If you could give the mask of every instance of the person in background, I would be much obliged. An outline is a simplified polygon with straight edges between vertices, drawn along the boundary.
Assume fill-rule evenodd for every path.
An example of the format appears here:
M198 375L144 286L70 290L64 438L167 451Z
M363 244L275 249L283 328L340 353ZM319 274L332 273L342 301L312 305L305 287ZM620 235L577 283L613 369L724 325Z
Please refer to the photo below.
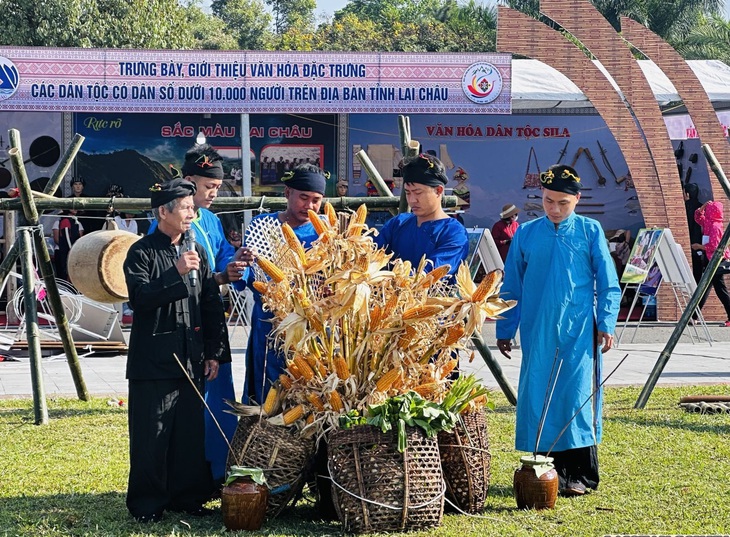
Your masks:
M115 216L114 220L119 230L125 231L138 235L138 227L136 219L134 214L130 213L123 213Z
M723 213L723 204L718 201L708 201L696 210L694 216L696 223L700 225L703 237L707 237L706 243L691 243L692 251L704 251L707 261L711 259L718 247L724 232ZM730 328L730 297L723 276L728 273L726 268L719 266L711 281L712 287L725 310L727 319L723 325ZM709 292L709 287L697 307L702 308L706 302ZM723 253L723 261L730 261L730 251L726 248Z
M241 234L238 230L232 229L228 233L228 241L237 251L242 245L242 238Z
M702 227L695 221L695 212L703 205L699 200L699 186L694 183L683 183L683 193L689 230L689 239L691 245L702 245ZM707 264L704 248L695 248L692 246L692 271L695 281L698 283L702 275Z
M580 198L581 183L576 171L569 166L554 165L540 175L545 216L523 224L516 231L506 259L504 280L500 293L501 298L517 301L517 306L503 314L496 327L497 345L502 355L509 357L518 326L521 334L522 360L518 387L515 446L517 450L545 454L550 450L559 478L559 490L564 495L584 495L588 488L596 489L599 482L597 447L602 435L602 394L598 387L602 379L602 353L611 349L621 293L616 272L600 222L573 212ZM549 387L554 393L537 443L540 421ZM557 376L553 372L561 359L562 365ZM592 404L583 404L592 397Z
M70 183L71 191L70 198L79 198L88 197L84 194L85 184L85 180L79 176L72 176ZM94 224L93 219L87 217L87 211L83 210L77 210L76 215L80 223L86 231L86 233L90 233L94 228Z
M158 225L155 231L131 245L123 266L130 300L135 311L130 336L126 375L129 385L128 417L130 440L130 463L126 505L135 520L142 523L161 521L164 510L183 512L191 516L207 516L213 512L203 506L212 492L212 479L205 455L204 407L199 395L204 389L204 384L217 378L220 363L230 359L222 300L204 250L198 243L190 252L184 247L183 236L192 224L195 213L194 197L195 185L188 181L178 179L151 187L150 198ZM191 271L197 271L196 286L192 283Z
M219 286L241 279L240 271L243 267L234 259L236 252L227 239L221 223L217 216L209 210L223 182L224 173L220 154L209 144L197 144L186 152L182 168L179 172L173 168L173 173L195 184L196 190L194 197L196 212L191 228L195 233L195 239L203 247L216 282ZM225 477L226 462L229 449L216 424L216 420L230 443L237 426L237 417L224 411L229 408L225 403L225 399L236 400L230 358L221 365L216 379L206 383L205 390L206 401L212 413L205 412L206 446L206 455L211 467L214 483L221 485ZM230 357L230 345L226 340L226 353ZM150 234L156 226L154 222L150 227Z
M336 183L336 195L339 197L346 197L348 194L348 182L345 180L341 180Z
M418 267L423 256L432 263L432 268L447 264L451 266L448 274L455 274L461 261L465 260L468 254L468 235L463 225L455 219L450 217L442 208L444 189L448 181L443 164L435 157L429 154L421 154L405 161L403 167L403 186L411 212L400 214L388 220L374 240L377 244L401 259L410 261L413 267Z
M84 228L77 216L77 211L72 209L67 211L63 211L61 216L54 221L52 228L52 235L56 246L54 258L55 271L56 277L64 280L69 281L68 268L67 266L69 253L74 244L84 235Z
M501 258L503 262L506 260L508 251L514 235L519 225L517 221L519 210L513 203L503 206L499 221L494 224L492 228L492 235L495 242Z

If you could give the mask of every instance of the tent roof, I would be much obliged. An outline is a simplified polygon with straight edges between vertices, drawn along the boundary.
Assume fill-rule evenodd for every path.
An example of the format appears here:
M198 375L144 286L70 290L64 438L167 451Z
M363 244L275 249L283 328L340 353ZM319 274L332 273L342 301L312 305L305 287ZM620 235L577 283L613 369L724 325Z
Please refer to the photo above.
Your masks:
M561 73L544 63L537 60L527 59L512 59L512 109L516 112L540 109L561 109L592 108L592 104L574 83ZM716 109L730 108L730 67L719 60L687 60L688 64L698 77ZM663 107L682 101L675 87L654 62L647 60L637 60L648 80L659 104ZM598 61L593 61L615 87L615 83Z

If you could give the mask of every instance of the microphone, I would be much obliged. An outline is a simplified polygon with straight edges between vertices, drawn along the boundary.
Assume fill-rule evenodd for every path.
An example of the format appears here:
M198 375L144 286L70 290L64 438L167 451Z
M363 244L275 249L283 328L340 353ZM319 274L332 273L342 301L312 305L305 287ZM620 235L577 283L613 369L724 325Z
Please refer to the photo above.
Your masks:
M191 228L185 232L184 237L184 245L185 251L195 251L195 231ZM189 280L191 287L196 287L198 277L197 270L191 270L189 273Z

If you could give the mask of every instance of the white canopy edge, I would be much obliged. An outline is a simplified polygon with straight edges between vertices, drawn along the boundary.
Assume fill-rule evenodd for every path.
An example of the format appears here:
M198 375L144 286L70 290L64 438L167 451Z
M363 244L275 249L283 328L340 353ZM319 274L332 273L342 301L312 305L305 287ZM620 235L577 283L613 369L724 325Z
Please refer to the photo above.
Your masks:
M529 59L512 59L512 111L543 109L582 108L592 107L591 103L576 85L560 72L540 61ZM719 60L687 60L688 64L698 77L715 107L730 106L730 67ZM648 80L658 102L661 106L682 101L675 87L657 65L649 60L637 60ZM601 63L593 61L616 89L615 81L610 77Z

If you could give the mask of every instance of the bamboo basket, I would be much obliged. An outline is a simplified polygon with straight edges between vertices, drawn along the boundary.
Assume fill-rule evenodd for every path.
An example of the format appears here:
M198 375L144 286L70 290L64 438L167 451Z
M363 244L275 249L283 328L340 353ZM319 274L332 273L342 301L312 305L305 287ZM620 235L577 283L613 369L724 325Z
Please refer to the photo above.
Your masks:
M313 439L302 438L294 428L272 425L265 419L261 419L257 416L240 417L227 460L227 471L233 464L263 469L270 492L266 516L269 520L280 514L301 491L305 482L305 476L313 458L315 445Z
M407 432L407 449L402 453L397 452L397 432L384 433L372 426L364 425L348 430L339 430L331 434L328 443L328 463L333 485L333 494L336 510L346 532L364 533L386 531L421 530L438 526L442 523L445 490L436 438L427 438L421 429L408 427Z
M447 488L447 498L460 510L470 514L481 512L489 490L491 461L487 427L484 410L461 413L460 419L455 428L450 432L443 431L438 434L438 441L444 478Z

